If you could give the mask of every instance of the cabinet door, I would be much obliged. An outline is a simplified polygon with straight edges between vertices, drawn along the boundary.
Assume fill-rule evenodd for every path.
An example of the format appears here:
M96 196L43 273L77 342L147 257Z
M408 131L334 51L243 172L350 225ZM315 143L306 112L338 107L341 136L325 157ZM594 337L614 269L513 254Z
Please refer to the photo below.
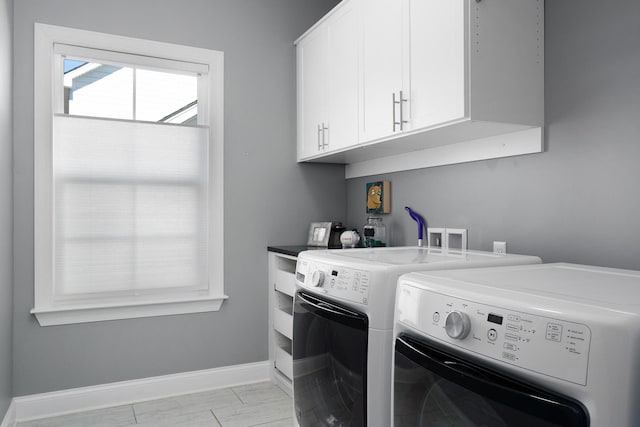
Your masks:
M323 151L322 131L318 127L327 122L326 113L327 81L326 75L328 50L327 34L326 27L322 26L317 29L302 40L297 46L298 124L298 158L303 159L318 154Z
M366 0L366 7L362 7L363 23L363 46L362 59L363 63L362 78L361 117L360 141L369 141L388 136L394 133L393 119L394 109L399 120L399 108L393 104L392 95L398 93L402 87L402 65L403 57L402 34L402 19L403 1L397 0ZM401 130L396 126L396 131Z
M467 115L465 97L466 84L465 45L465 0L410 0L408 18L410 29L410 47L409 84L407 85L405 73L405 90L410 101L410 110L405 117L409 119L409 129L417 129L431 126L462 118Z
M356 1L349 1L327 22L328 44L328 95L327 104L328 122L326 139L328 143L326 150L332 151L358 144L358 103L359 59L360 24Z

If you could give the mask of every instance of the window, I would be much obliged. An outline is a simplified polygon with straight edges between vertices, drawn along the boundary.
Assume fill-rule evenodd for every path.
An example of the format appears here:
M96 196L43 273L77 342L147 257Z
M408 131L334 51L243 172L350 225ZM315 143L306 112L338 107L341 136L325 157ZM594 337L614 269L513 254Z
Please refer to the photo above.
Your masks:
M41 325L60 324L218 310L225 297L223 288L222 155L223 58L220 52L46 25L36 24L35 67L35 305L33 311Z

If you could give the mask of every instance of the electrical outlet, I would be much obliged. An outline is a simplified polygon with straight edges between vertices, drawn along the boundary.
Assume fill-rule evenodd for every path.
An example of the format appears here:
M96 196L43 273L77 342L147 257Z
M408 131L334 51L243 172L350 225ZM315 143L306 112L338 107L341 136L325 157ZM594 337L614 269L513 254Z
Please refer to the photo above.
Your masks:
M494 254L506 254L507 252L507 243L502 241L494 241L493 244L493 250Z

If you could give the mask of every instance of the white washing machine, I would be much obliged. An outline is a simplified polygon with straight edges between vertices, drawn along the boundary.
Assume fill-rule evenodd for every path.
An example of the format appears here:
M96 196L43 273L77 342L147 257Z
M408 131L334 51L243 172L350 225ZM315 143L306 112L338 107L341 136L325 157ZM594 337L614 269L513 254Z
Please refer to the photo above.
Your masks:
M387 427L391 412L391 362L393 347L393 317L396 282L401 274L412 271L540 263L539 257L508 254L502 255L477 251L452 251L415 247L396 247L335 250L306 251L299 255L296 271L297 289L294 306L293 357L293 378L295 416L299 426L376 426Z
M542 427L549 426L640 427L640 272L566 264L539 265L407 274L398 280L394 333L395 341L393 380L393 422L395 426L529 426Z

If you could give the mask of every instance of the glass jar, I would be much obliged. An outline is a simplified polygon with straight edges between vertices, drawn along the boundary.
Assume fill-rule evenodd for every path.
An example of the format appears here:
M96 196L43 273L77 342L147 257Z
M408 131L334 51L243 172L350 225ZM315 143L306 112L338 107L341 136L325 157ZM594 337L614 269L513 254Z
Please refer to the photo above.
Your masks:
M371 216L367 218L367 224L363 228L363 245L366 247L381 247L386 246L387 241L386 234L386 228L382 221L381 217Z

